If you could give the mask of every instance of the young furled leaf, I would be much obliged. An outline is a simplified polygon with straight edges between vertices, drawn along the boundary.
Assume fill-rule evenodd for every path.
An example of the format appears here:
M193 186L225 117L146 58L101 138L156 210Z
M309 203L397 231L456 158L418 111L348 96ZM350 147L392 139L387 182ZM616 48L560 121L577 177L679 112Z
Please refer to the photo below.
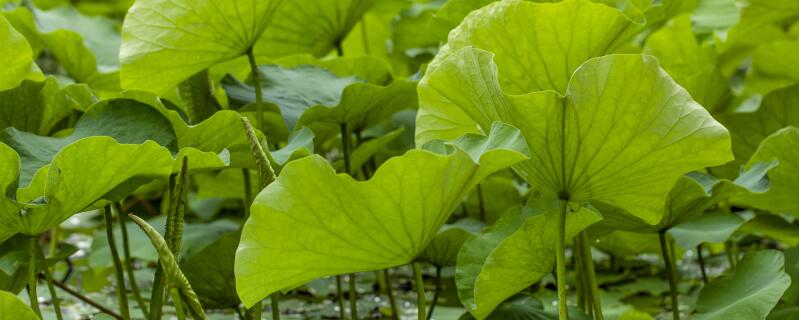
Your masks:
M475 318L484 319L507 298L528 287L552 271L555 264L556 253L555 244L559 211L558 201L543 200L534 207L519 207L512 209L500 218L495 225L482 234L465 242L458 256L456 278L460 300ZM601 220L601 215L589 208L583 208L567 216L566 239L570 239L587 227Z
M697 313L691 318L697 320L752 319L765 319L769 312L778 302L785 291L791 284L791 279L785 271L783 253L773 250L749 252L739 263L735 271L730 275L715 279L700 291L696 304Z
M249 307L271 293L295 287L318 277L382 269L410 263L424 250L467 191L489 174L526 158L525 146L517 129L496 123L488 137L468 135L450 145L439 143L429 146L445 154L422 150L414 150L385 162L370 180L361 182L342 174L337 175L325 159L319 156L308 157L291 162L284 168L277 180L260 193L253 203L251 215L244 227L235 265L237 289L244 304Z
M33 60L33 52L30 45L23 35L17 32L3 15L0 13L0 43L4 43L0 50L0 56L4 57L4 67L0 69L0 91L4 91L18 86L22 81L26 79L41 81L45 78Z
M182 0L171 1L151 0L138 0L128 11L122 29L122 43L120 51L121 72L120 76L123 89L140 89L160 94L174 87L184 80L214 65L243 55L253 47L271 21L272 16L282 0L239 0L235 1L221 0L200 1Z
M188 305L190 311L195 319L205 319L206 316L197 296L186 277L181 271L175 257L164 238L151 226L145 221L133 214L129 214L130 219L135 222L149 238L158 253L160 265L164 273L167 289L178 289L180 298Z

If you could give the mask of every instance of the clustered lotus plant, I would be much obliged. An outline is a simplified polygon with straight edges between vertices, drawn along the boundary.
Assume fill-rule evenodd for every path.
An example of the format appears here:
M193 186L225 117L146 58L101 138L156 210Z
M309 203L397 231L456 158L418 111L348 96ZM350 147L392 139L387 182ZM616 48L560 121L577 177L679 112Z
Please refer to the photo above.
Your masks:
M0 0L0 191L0 319L23 319L109 317L116 319L211 318L263 319L265 298L272 318L416 319L799 319L799 266L799 75L794 62L799 50L799 6L795 0L750 0L741 8L731 1L448 0L444 1L372 0L136 0L115 2ZM50 294L39 296L40 280Z

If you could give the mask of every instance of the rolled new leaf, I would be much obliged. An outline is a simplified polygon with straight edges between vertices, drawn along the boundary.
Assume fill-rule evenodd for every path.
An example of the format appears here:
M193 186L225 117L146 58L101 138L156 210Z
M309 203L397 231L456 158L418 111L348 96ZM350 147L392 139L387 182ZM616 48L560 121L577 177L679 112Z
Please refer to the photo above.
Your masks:
M313 156L293 161L284 167L279 178L260 193L253 203L251 215L244 227L235 262L237 290L244 304L250 306L272 293L297 286L319 277L375 270L398 266L414 261L440 229L457 204L474 185L491 173L526 159L526 148L517 129L497 122L488 136L468 135L451 144L437 143L429 147L436 151L414 150L385 162L370 180L360 182L345 174L338 174L323 157Z
M190 311L196 319L205 319L206 317L203 308L185 275L181 271L179 266L175 258L166 241L155 229L142 219L135 215L129 214L128 216L137 224L148 237L158 253L160 264L166 278L167 289L174 288L178 289L181 297L188 307Z

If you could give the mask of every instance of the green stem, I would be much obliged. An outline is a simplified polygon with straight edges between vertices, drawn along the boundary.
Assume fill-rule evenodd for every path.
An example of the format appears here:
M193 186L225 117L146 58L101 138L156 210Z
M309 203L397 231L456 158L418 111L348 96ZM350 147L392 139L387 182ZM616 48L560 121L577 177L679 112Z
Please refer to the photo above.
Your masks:
M342 276L337 274L336 279L336 283L337 297L339 308L339 319L346 319L346 311L344 299L343 295L342 280Z
M383 269L387 292L389 299L389 301L392 312L392 319L399 319L399 312L394 295L393 290L390 271L389 269Z
M359 320L357 305L357 301L358 297L356 285L356 274L352 273L348 275L348 284L349 289L348 291L349 295L350 309L351 309L350 313L353 320Z
M603 320L604 318L602 310L600 295L597 282L596 277L593 259L591 252L591 247L588 236L585 232L581 232L578 236L582 247L581 251L582 257L581 257L585 268L585 272L587 279L588 292L590 292L591 302L593 309L594 318L598 320Z
M123 269L115 242L113 230L113 220L111 206L108 205L104 207L104 212L106 227L107 238L111 253L115 270L115 274L117 287L118 300L121 314L124 319L130 319L129 309Z
M576 276L576 290L578 294L578 307L587 315L591 316L592 308L590 304L591 299L586 277L585 266L583 260L582 247L582 243L577 241L573 249L573 255L575 264Z
M55 288L51 271L49 267L44 263L42 267L48 287L49 292L51 296L51 300L56 316L57 320L62 320L63 318L60 305L60 300L57 295ZM46 262L46 259L43 253L43 249L39 246L37 241L33 242L37 244L36 253L39 261Z
M244 203L243 208L244 206L244 211L245 219L248 219L250 214L250 207L252 203L253 199L252 191L251 186L251 177L248 168L242 168L243 178L244 193L244 197L243 201Z
M707 278L705 263L704 258L702 252L702 244L698 244L696 249L702 278L704 284L708 284L708 276Z
M246 310L245 309L245 313L246 319L253 320L260 320L262 316L262 301L258 301L254 306Z
M565 236L566 222L566 218L568 207L568 199L562 199L560 206L560 214L558 218L558 224L556 244L556 271L558 294L559 316L559 320L568 320L567 296L566 279Z
M281 317L280 309L279 304L279 300L280 298L279 293L273 293L270 297L271 306L272 318L274 320L279 320Z
M28 275L28 291L30 303L33 310L41 320L42 317L41 311L38 303L37 286L37 269L36 258L37 256L36 251L38 246L37 243L37 236L29 236L29 252Z
M351 170L350 163L350 142L351 144L348 128L346 123L342 123L340 126L341 140L342 152L344 163L344 172L349 174L351 173L350 168Z
M164 276L161 264L160 260L157 264L153 280L153 284L150 301L150 320L160 320L162 315L162 309L164 296L163 279Z
M251 70L253 83L256 97L256 123L258 130L264 131L264 121L263 100L261 84L260 79L260 74L252 47L247 52L247 54Z
M664 262L669 282L670 290L670 294L673 317L674 320L679 320L680 318L678 297L677 276L676 277L675 263L674 258L670 256L668 244L666 239L665 230L662 230L658 233L661 250L661 252Z
M424 286L423 277L421 268L421 264L418 262L414 262L412 265L415 280L414 285L416 287L417 295L418 320L425 320L426 314L426 302Z
M725 242L725 251L728 261L731 270L735 270L736 266L736 260L734 257L732 245L730 241L726 241L728 242Z
M149 311L148 313L147 305L142 296L136 280L130 250L130 244L127 226L127 214L125 214L119 204L116 204L119 220L120 228L122 236L124 261L130 285L134 295L135 300L136 300L145 318L149 318Z
M436 267L435 290L431 306L427 315L427 320L431 320L432 318L433 313L439 299L441 291L442 291L441 284L441 272L442 268L440 266L436 266Z

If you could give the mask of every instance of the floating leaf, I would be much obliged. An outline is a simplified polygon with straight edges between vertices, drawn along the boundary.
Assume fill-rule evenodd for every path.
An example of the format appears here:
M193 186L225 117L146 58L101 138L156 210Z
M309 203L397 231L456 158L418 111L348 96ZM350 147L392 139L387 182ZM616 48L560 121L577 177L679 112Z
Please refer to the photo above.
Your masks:
M415 150L385 162L369 181L359 182L346 175L338 175L323 157L313 156L290 162L282 171L276 182L269 185L254 201L250 217L245 225L236 258L236 279L238 293L245 305L250 306L273 292L292 288L319 277L388 268L410 263L424 250L467 191L489 174L524 159L524 145L517 129L496 123L489 137L467 135L450 147L441 143L429 146L434 150L450 153L444 154L423 150Z
M696 320L731 319L764 319L772 308L776 305L782 295L790 285L791 279L784 271L784 258L782 253L774 250L749 252L738 265L733 274L715 279L700 291L696 304L697 313L691 318Z
M203 1L179 0L171 1L149 0L141 0L135 2L126 15L122 30L122 43L120 51L121 71L120 77L123 89L140 89L160 94L174 87L184 80L216 64L227 61L242 55L254 45L271 21L274 12L282 0L239 0L235 1L219 0Z
M714 212L700 216L696 219L674 226L668 230L668 234L674 238L677 244L686 249L691 249L702 243L718 243L726 241L739 228L744 224L745 220L732 213Z
M495 225L482 234L469 240L464 244L458 256L456 279L460 300L475 318L484 319L507 298L528 287L552 271L555 265L558 216L560 209L558 201L543 200L534 207L522 207L513 209L501 217ZM565 239L570 239L587 227L601 220L601 216L590 208L582 208L578 211L567 215Z

